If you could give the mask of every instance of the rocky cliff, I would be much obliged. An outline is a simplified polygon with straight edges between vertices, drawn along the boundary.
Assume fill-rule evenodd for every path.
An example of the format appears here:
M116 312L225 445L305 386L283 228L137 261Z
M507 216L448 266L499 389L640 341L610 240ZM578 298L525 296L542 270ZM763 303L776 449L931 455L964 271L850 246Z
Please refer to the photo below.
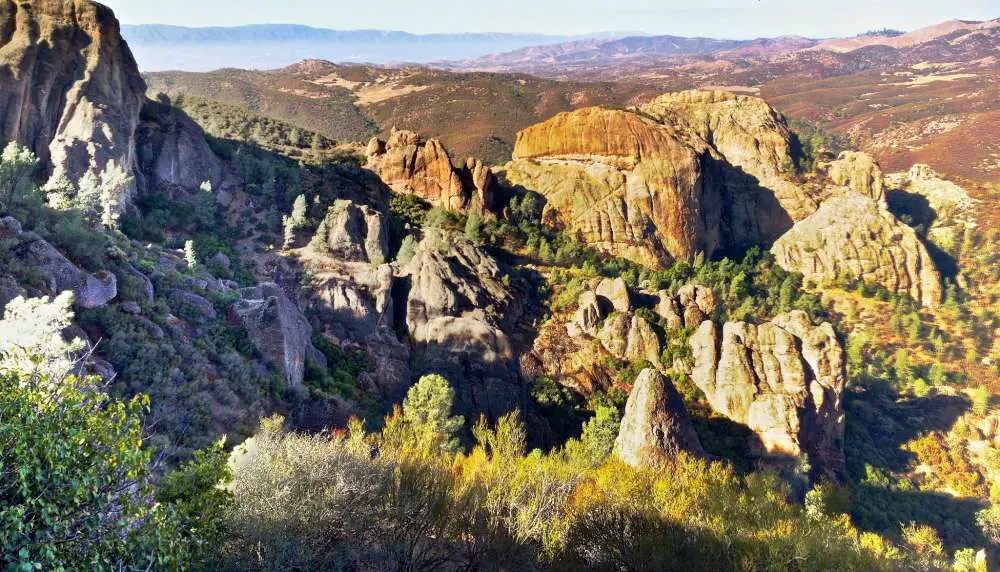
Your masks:
M480 211L493 208L493 176L490 168L477 159L470 158L463 169L455 170L448 153L440 141L433 139L424 140L418 134L403 130L393 130L386 141L375 138L371 139L366 148L367 165L395 192L415 195L439 207L460 211L471 209Z
M792 311L759 325L731 321L720 327L713 321L704 321L689 341L695 360L692 379L705 394L713 410L747 427L758 436L764 455L771 457L796 457L806 452L812 465L831 475L838 475L844 468L843 436L844 416L842 397L846 381L844 351L830 323L814 326L802 311Z
M942 293L941 278L926 248L912 229L901 222L884 207L868 196L848 191L827 200L813 215L798 223L775 243L771 250L779 264L787 270L799 272L815 283L826 283L845 277L883 287L891 292L910 295L913 299L926 306L934 306L940 302Z
M131 174L135 163L135 134L146 88L132 55L119 33L119 25L110 9L88 0L33 0L29 2L4 0L0 4L0 138L17 141L28 146L43 160L62 170L74 181L88 170L104 170L110 160Z
M562 114L519 133L512 160L502 171L508 183L541 193L547 201L546 214L550 222L564 226L581 240L606 252L654 267L676 259L692 259L699 251L709 256L716 252L743 249L756 244L769 244L816 208L816 199L791 179L796 165L790 151L790 134L781 116L760 99L719 92L686 92L663 96L646 106L632 110L589 108Z

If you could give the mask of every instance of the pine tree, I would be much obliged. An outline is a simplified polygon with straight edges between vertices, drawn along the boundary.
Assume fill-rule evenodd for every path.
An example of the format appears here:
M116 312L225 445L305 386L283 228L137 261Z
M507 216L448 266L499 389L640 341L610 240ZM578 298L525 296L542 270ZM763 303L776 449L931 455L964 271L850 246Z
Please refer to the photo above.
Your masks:
M184 250L185 254L185 259L187 263L189 269L195 269L198 265L198 260L194 242L193 240L187 240L185 244Z
M77 191L76 187L61 168L58 167L41 190L46 196L49 204L52 208L61 209L70 209Z
M307 224L307 216L306 212L307 206L305 194L299 194L294 201L290 220L294 227L292 228L301 228Z
M11 142L4 149L0 157L0 209L6 208L24 192L24 187L30 180L31 176L39 164L38 158L26 147L20 146L15 142Z
M294 244L296 225L295 225L292 217L286 216L283 219L283 249L289 249Z

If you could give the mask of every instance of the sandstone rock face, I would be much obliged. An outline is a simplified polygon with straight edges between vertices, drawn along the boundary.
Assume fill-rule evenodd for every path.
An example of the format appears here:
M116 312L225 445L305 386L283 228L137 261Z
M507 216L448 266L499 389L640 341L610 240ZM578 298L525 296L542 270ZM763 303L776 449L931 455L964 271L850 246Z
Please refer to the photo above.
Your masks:
M498 416L520 405L523 398L512 342L507 333L524 310L514 292L501 281L503 274L499 263L461 235L437 229L428 229L413 257L400 274L408 287L405 300L405 321L412 347L414 373L439 372L456 386L458 410L464 413L483 411L492 416Z
M385 262L389 255L389 238L388 227L382 214L369 207L346 200L338 200L330 208L324 221L328 237L326 246L330 251L330 255L341 260L371 262L378 264Z
M610 301L615 311L626 313L632 311L632 304L631 295L627 284L623 278L604 278L598 285L595 291L596 295Z
M717 298L711 288L699 285L685 285L679 289L676 295L671 295L670 291L664 290L655 293L658 301L655 309L656 313L665 319L670 329L679 329L685 327L696 327L705 320L713 316L717 308Z
M231 311L240 321L248 333L250 340L262 355L279 370L292 388L301 390L306 360L310 360L322 367L326 366L325 359L311 343L312 330L307 319L279 286L273 283L263 283L257 286L240 290L242 299L233 304Z
M720 196L703 171L702 160L708 149L702 144L688 142L681 132L632 112L588 107L571 113L563 113L519 133L512 163L508 164L505 172L508 182L540 193L546 197L545 217L570 229L583 241L608 253L651 266L657 266L673 258L692 258L700 251L711 254L719 246Z
M817 282L827 282L846 275L900 294L907 294L925 306L936 306L940 301L942 292L940 276L927 250L911 228L902 223L870 197L851 192L845 192L826 201L815 214L798 223L775 243L771 250L779 264L785 269L802 273L807 279Z
M676 259L692 260L699 251L709 256L718 251L772 243L797 221L813 213L818 203L792 180L794 161L790 153L790 134L781 116L761 99L718 92L686 92L664 96L635 111L590 108L564 113L519 133L512 160L503 170L507 182L541 193L547 201L543 214L549 222L566 227L582 241L604 251L654 268Z
M731 164L756 178L760 185L772 191L783 209L794 220L800 220L813 212L818 206L815 200L788 178L794 171L795 162L791 150L791 134L783 117L761 98L720 91L689 90L682 92L666 94L639 108L644 112L662 121L677 122L709 143ZM745 195L751 189L741 189Z
M495 195L496 179L490 167L477 158L468 158L460 174L466 194L471 194L468 208L477 211L492 210L495 206Z
M393 130L386 143L374 138L367 147L367 165L395 192L416 195L434 205L453 210L466 210L476 189L466 189L459 174L453 167L448 154L441 142L435 139L423 140L414 132ZM479 181L485 194L489 184L487 174L480 168ZM475 181L475 172L469 176Z
M666 377L653 369L645 369L637 377L627 402L619 434L614 445L614 453L625 463L634 467L655 467L675 458L680 451L700 456L705 454L680 395Z
M39 238L35 238L19 244L12 249L12 254L24 263L33 267L40 272L45 282L45 294L56 295L67 290L72 290L74 294L74 305L81 308L96 308L104 305L117 296L117 281L114 274L102 271L91 274L80 269L67 259L51 244Z
M221 162L208 146L201 128L183 113L159 102L147 102L143 115L151 118L141 122L137 132L137 152L140 169L140 191L154 190L198 192L203 182L209 182L214 189L219 189L223 181L223 171Z
M713 410L749 428L759 437L766 456L793 457L806 452L813 466L834 476L844 469L843 443L844 417L842 398L846 375L843 349L830 323L813 326L804 312L793 311L758 326L741 322L725 323L721 332L714 322L704 321L689 341L696 360L691 378L705 394Z
M824 165L828 176L834 184L846 187L855 192L869 197L880 204L885 202L885 189L883 173L873 157L864 152L843 151L836 160Z
M30 2L7 1L0 3L0 139L15 140L27 145L43 160L66 173L73 181L92 168L103 171L111 160L130 174L134 163L134 137L146 88L130 51L120 36L118 23L110 9L90 0L34 0Z

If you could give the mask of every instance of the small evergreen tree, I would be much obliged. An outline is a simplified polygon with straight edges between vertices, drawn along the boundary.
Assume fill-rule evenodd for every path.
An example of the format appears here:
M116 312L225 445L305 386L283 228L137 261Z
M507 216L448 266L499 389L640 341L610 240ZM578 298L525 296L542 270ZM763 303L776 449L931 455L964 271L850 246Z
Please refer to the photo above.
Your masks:
M185 243L184 252L187 265L189 269L195 269L198 265L198 261L194 240L187 240Z
M293 203L292 213L290 219L295 228L301 228L307 224L307 204L305 194L301 194L296 197Z
M12 141L4 149L0 156L0 209L8 208L12 202L18 199L23 193L39 163L38 159L31 150Z
M67 209L72 207L73 201L77 193L76 187L61 168L58 167L41 190L46 196L49 204L52 208L61 209Z
M403 419L419 432L435 439L440 439L442 448L454 451L458 446L457 435L465 422L461 416L450 416L454 398L454 391L445 378L436 374L424 375L408 392L402 406Z

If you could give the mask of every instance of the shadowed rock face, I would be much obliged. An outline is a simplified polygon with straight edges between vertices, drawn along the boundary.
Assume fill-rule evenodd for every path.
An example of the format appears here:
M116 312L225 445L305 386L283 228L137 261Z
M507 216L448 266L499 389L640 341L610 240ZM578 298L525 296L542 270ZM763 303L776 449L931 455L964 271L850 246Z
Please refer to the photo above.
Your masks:
M619 433L613 451L622 461L631 466L654 467L674 458L681 451L700 456L705 455L682 399L670 381L662 374L652 369L642 371L636 379L627 402Z
M523 398L512 341L508 335L524 309L513 291L500 280L503 274L497 261L476 247L462 235L429 228L413 257L401 272L408 281L408 290L405 294L405 323L411 344L415 374L434 372L441 373L456 386L457 408L464 413L481 411L495 418L520 405Z
M747 427L760 437L767 456L792 457L807 453L813 466L835 477L844 469L843 437L844 419L842 396L846 378L844 353L831 324L813 326L804 312L794 310L759 326L736 321L727 323L720 329L713 321L704 321L689 341L696 361L691 378L705 394L713 410Z
M27 2L0 0L0 138L17 141L28 146L43 160L62 170L74 181L91 168L103 170L111 160L131 174L134 163L135 133L146 88L131 53L119 34L119 25L110 9L88 0L34 0Z
M250 340L262 355L278 369L293 389L302 390L305 362L309 360L326 367L326 359L311 343L311 326L305 317L279 286L273 283L264 283L255 287L242 289L240 293L243 298L232 305L232 312L240 321L248 333Z
M149 118L140 124L137 133L137 153L140 170L140 191L155 190L172 191L176 189L184 191L197 191L204 182L209 182L215 190L220 189L223 179L223 170L221 162L208 146L203 130L181 111L158 102L148 101L143 111L144 118Z
M56 248L43 239L35 237L26 241L11 249L11 254L23 263L37 270L44 280L44 293L53 296L67 290L74 291L74 305L80 308L94 308L103 306L117 296L117 281L115 275L108 272L99 271L92 274L80 269L59 252Z
M927 250L911 228L900 222L884 207L867 196L848 191L826 201L812 216L798 223L775 243L771 250L777 262L785 269L802 273L807 279L820 283L832 281L846 275L900 294L907 294L925 306L934 306L939 303L942 295L940 276Z

